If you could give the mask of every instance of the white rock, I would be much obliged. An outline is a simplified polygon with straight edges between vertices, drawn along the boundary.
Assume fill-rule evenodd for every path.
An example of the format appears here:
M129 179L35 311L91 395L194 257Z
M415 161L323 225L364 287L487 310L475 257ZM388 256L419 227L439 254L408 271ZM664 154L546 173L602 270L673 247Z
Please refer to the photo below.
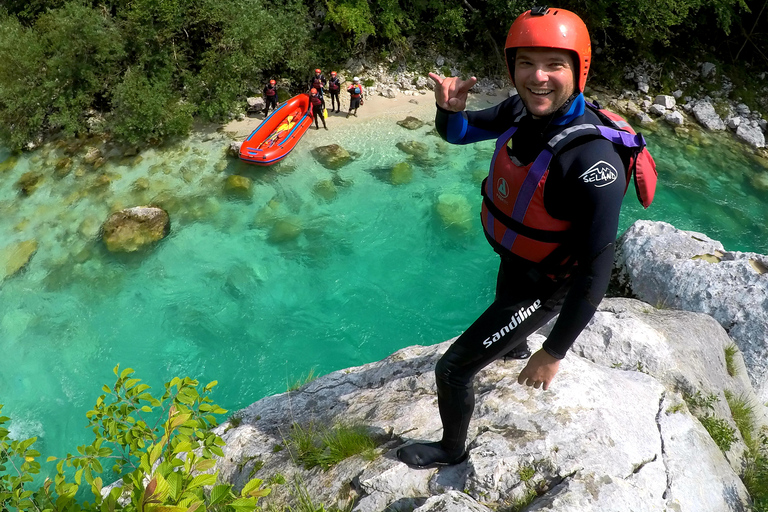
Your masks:
M680 112L674 111L672 112L668 112L664 117L665 121L673 125L679 126L684 124L684 117Z
M751 380L760 397L760 404L768 400L768 314L765 306L768 302L768 273L760 273L760 269L768 268L768 257L751 253L727 252L720 243L700 233L681 231L664 222L637 221L623 234L618 243L616 257L619 286L626 286L635 297L653 304L662 304L667 307L711 314L726 330L743 352ZM695 257L708 254L716 256L722 261L713 264Z
M639 82L637 86L638 90L644 94L646 94L649 92L650 88L648 84L644 82Z
M663 115L665 114L667 110L666 109L663 105L659 104L652 104L648 109L649 113L659 116Z
M706 78L716 73L716 68L715 64L708 62L706 62L702 64L701 69L701 76L705 78Z
M765 137L759 126L752 125L751 123L741 123L736 130L736 136L754 148L762 148L766 146Z
M692 111L697 120L707 129L715 131L720 131L725 129L726 127L722 120L716 112L712 104L707 101L700 101L695 104Z
M644 112L640 112L635 115L638 122L642 125L646 125L653 124L654 120Z
M445 63L445 61L444 57L440 56L438 56L436 60L436 64L438 67L442 67Z
M657 95L654 100L654 104L662 105L666 110L670 110L676 105L676 101L674 96L666 95Z
M683 91L678 89L679 90L675 90L672 95L676 100L681 98L683 95Z
M730 117L727 121L727 125L730 129L735 130L741 125L742 119L739 117Z

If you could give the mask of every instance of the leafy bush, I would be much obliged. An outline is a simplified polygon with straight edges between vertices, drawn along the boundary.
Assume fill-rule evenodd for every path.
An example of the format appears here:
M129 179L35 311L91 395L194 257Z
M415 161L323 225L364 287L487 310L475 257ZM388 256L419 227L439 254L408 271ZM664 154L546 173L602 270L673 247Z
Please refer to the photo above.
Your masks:
M11 440L7 429L1 427L10 420L0 416L0 510L11 508L22 510L55 510L59 512L102 511L190 512L198 509L212 511L243 512L255 510L258 499L270 493L270 488L262 488L262 479L251 479L237 495L230 484L217 483L214 456L223 456L221 438L209 430L216 425L215 415L226 413L207 396L217 382L212 382L200 389L198 382L188 378L175 378L165 384L165 391L159 399L150 395L148 386L132 376L132 369L119 370L117 365L113 371L118 378L113 387L105 386L93 409L86 414L95 437L91 444L78 447L76 455L70 454L57 462L55 480L46 480L43 486L35 490L27 488L41 468L36 459L41 454L31 448L37 438L20 441ZM107 492L101 474L105 471L102 462L109 462L121 481ZM85 500L75 499L82 494L89 496Z
M720 399L717 395L713 393L706 396L702 395L700 391L697 391L693 394L687 394L683 397L690 407L692 413L697 417L720 449L725 452L729 450L733 442L736 442L735 430L731 428L726 420L717 417L713 415L714 405Z

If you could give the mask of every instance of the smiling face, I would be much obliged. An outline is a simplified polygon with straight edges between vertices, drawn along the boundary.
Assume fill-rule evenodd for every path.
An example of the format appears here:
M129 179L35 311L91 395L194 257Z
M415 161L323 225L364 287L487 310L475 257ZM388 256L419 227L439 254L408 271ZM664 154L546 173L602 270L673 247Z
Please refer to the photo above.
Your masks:
M566 50L545 48L518 48L515 55L514 74L514 83L521 98L528 111L535 117L543 117L551 114L558 110L575 91L573 60L570 52Z

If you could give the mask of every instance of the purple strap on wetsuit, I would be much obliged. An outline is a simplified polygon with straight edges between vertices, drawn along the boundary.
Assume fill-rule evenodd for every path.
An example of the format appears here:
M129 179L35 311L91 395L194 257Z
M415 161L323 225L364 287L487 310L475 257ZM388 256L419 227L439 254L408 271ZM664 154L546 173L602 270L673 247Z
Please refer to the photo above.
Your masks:
M632 134L622 130L618 130L604 126L597 126L598 129L603 137L613 143L621 145L630 148L643 148L646 144L644 137L640 134Z

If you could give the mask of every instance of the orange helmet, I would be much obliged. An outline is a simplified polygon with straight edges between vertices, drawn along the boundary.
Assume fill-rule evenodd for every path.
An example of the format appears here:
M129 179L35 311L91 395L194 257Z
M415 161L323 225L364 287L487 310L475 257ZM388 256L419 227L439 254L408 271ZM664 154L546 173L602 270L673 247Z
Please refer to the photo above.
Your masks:
M337 74L337 72L336 71L332 71L330 74L332 75L330 76L336 76Z
M310 94L312 95L316 95L318 91L316 90L318 89L312 88L310 90Z
M275 85L276 83L277 82L273 79L269 81L270 86L271 85Z
M519 16L512 25L508 33L505 46L506 61L510 77L514 84L514 69L515 49L522 47L537 47L569 50L576 54L576 81L579 92L583 92L585 87L591 60L591 41L586 25L575 13L562 9L556 8L536 7Z
M322 73L321 72L321 69L317 68L319 69L315 69L315 73L318 74Z

